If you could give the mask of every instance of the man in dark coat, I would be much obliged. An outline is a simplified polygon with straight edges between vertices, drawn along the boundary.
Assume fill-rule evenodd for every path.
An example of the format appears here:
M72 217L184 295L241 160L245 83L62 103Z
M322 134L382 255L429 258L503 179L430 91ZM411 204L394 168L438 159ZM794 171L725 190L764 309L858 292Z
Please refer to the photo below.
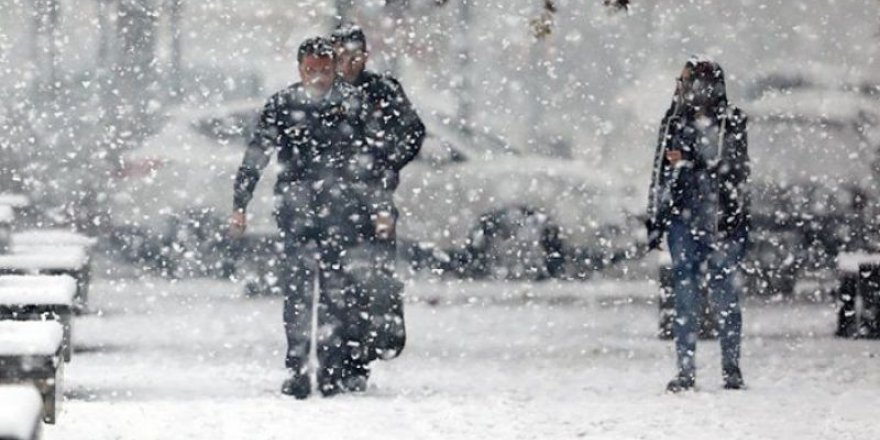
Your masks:
M379 358L390 359L400 354L405 344L405 332L401 283L396 278L394 272L396 249L396 225L398 213L393 200L393 193L398 185L400 171L419 154L425 134L425 127L397 80L389 75L381 75L365 69L369 54L365 35L360 28L349 24L339 27L331 36L338 59L338 71L341 77L364 93L367 117L366 128L370 154L365 157L363 163L372 171L369 179L363 183L364 206L370 210L366 214L374 219L375 229L365 231L364 244L359 256L372 264L361 268L359 280L370 304L368 315L372 324L365 341L370 353L369 359Z
M678 362L678 374L667 386L668 391L676 392L693 388L695 381L694 357L702 292L707 292L711 307L716 315L722 352L722 368L725 389L741 389L744 385L739 363L742 319L739 301L740 292L734 278L747 247L750 224L748 182L750 170L747 145L746 114L728 103L723 71L719 65L711 60L694 57L688 61L679 79L675 97L661 124L651 184L647 223L650 248L659 248L663 238L667 234L673 265L676 320L673 328Z
M232 234L242 234L246 227L246 208L262 172L276 153L280 169L276 186L276 218L284 244L283 257L279 265L279 282L285 295L284 320L288 346L285 362L291 377L283 383L282 392L300 398L306 398L311 392L308 364L312 331L312 309L316 268L319 288L317 351L319 365L317 376L320 390L325 396L352 390L363 390L366 385L361 375L353 373L367 356L361 339L368 324L363 317L364 300L343 263L347 250L357 246L363 231L372 226L370 220L361 216L359 182L369 179L368 170L360 164L358 157L366 149L362 92L341 80L336 76L336 58L329 40L322 38L305 40L298 50L300 81L273 95L266 103L235 179Z

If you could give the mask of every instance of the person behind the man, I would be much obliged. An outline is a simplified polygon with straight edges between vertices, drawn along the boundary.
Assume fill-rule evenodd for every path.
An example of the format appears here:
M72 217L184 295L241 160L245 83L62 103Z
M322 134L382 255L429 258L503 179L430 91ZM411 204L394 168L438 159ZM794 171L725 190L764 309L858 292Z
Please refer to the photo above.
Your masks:
M673 328L679 372L666 388L672 393L694 388L696 369L694 360L702 292L707 292L711 307L716 316L722 355L723 380L725 389L740 389L744 387L740 366L740 346L742 322L739 287L734 278L747 247L750 222L747 182L749 175L746 123L748 118L742 111L728 103L723 69L711 60L694 57L688 61L681 74L674 99L661 124L650 191L648 230L650 248L659 248L664 234L668 234L674 281L673 288L676 318Z
M330 395L345 391L362 391L366 386L364 375L352 373L366 356L361 337L368 324L362 313L366 305L342 263L347 250L357 245L360 230L373 225L364 225L370 220L357 216L361 211L354 183L365 178L356 158L357 152L364 148L363 103L361 92L336 76L336 58L329 40L322 38L307 39L299 48L297 58L301 81L274 94L266 103L235 179L234 190L234 208L231 227L233 234L243 234L247 224L246 209L262 172L276 152L280 169L275 187L276 201L276 218L283 241L283 257L279 264L279 282L285 294L283 315L288 347L285 362L291 376L282 385L282 393L302 399L311 393L309 366L315 267L317 271L319 292L317 347L318 362L317 380L321 394Z
M366 69L369 56L366 37L361 27L343 23L331 36L338 58L337 69L342 79L364 92L369 150L362 160L372 171L361 194L365 197L365 205L369 210L366 214L374 219L375 229L365 232L367 247L363 256L373 264L361 279L371 303L370 314L372 325L365 342L369 348L370 358L392 359L401 353L405 344L405 332L401 284L394 277L394 258L396 254L396 224L398 213L393 201L393 193L398 185L400 171L418 155L425 136L425 127L397 80L391 76L378 74Z

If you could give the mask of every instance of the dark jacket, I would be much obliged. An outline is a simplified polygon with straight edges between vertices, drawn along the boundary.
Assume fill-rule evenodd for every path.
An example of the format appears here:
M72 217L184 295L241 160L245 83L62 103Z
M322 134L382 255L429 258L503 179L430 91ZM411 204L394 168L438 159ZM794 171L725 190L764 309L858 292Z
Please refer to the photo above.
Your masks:
M400 170L415 158L419 152L425 136L425 127L405 93L400 83L393 77L364 70L355 82L355 86L363 92L365 97L365 109L367 113L367 135L371 144L372 160L371 166L374 171L374 183L385 190L394 191L398 186Z
M365 178L363 169L356 157L367 149L364 127L364 98L360 90L338 79L326 98L316 102L309 100L301 83L297 83L275 94L269 98L261 113L255 130L235 179L234 188L234 208L244 210L251 199L255 188L272 156L276 154L281 168L275 188L276 194L282 194L290 183L301 181L312 182L356 181Z
M649 196L647 225L650 245L655 248L662 239L673 216L680 215L687 210L692 212L701 211L709 214L705 224L693 225L717 233L717 238L723 238L750 226L750 199L747 185L750 173L747 132L747 117L742 110L728 104L726 94L722 94L711 113L713 139L717 139L716 156L706 157L696 150L694 138L696 115L676 99L662 120L656 148ZM683 151L684 166L673 168L665 156L668 149L678 149ZM724 91L724 74L718 74L718 86ZM693 221L699 221L700 216L692 216Z

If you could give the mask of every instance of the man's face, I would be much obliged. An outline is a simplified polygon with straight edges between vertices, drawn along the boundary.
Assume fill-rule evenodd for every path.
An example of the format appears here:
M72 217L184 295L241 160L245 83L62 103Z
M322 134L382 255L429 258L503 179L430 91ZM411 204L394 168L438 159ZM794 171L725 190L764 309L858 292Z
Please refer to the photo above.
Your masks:
M369 55L359 45L345 44L337 44L335 48L337 57L337 70L339 74L346 81L350 83L354 82L364 69Z
M680 87L683 101L696 107L708 107L713 103L717 94L716 86L718 87L717 83L711 78L711 74L695 74L691 68L685 68L682 72L680 79Z
M315 97L320 97L325 95L331 89L336 72L336 63L332 57L326 56L309 55L304 57L299 64L299 71L301 80L309 94Z

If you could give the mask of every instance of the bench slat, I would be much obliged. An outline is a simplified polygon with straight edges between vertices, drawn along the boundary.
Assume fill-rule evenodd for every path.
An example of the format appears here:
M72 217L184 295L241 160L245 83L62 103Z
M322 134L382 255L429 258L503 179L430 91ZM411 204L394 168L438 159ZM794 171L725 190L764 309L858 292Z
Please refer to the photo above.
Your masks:
M56 305L73 306L77 288L76 279L68 275L0 275L0 305Z
M31 383L21 385L8 385L0 386L0 439L19 440L34 440L40 437L40 421L43 409L43 403L39 391Z
M62 345L63 337L63 329L60 323L52 321L0 321L0 357L11 356L52 356L58 353Z
M20 246L79 246L87 249L92 247L97 243L97 239L77 232L65 229L27 229L29 230L14 231L11 238L12 244Z

